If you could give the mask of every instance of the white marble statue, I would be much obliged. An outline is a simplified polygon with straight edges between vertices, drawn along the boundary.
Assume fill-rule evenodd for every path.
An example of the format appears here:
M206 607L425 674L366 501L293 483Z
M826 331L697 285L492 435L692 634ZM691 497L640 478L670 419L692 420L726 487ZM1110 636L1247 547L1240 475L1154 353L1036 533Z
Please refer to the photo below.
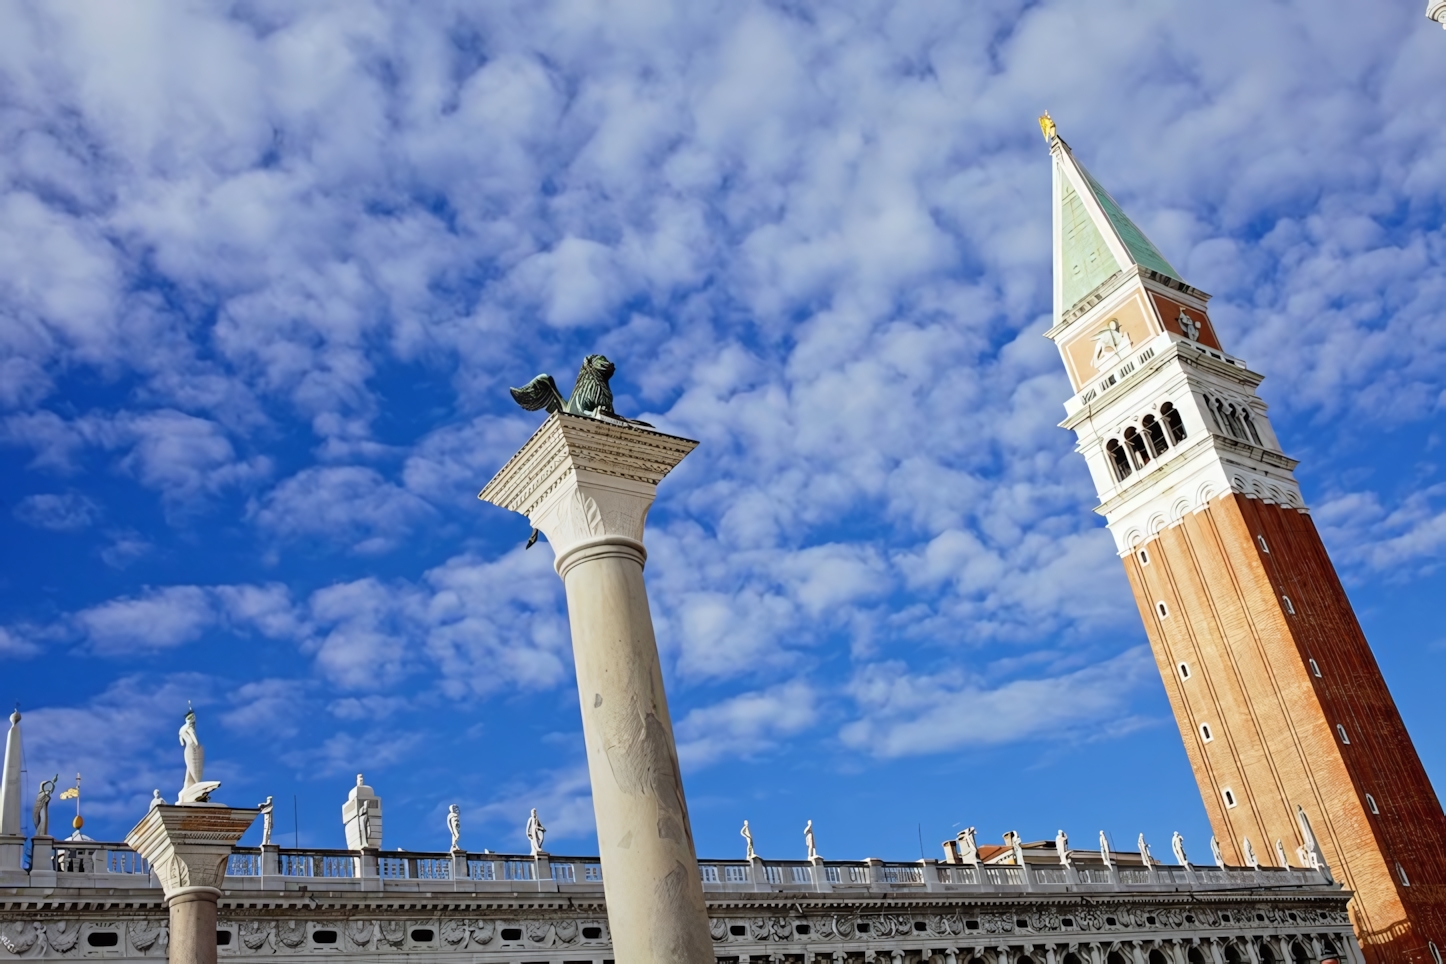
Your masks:
M543 852L543 846L546 829L539 820L537 808L533 808L527 823L525 832L531 848L531 854L535 856Z
M1243 849L1245 858L1248 865L1255 870L1259 870L1259 859L1253 845L1248 837L1243 837Z
M1216 837L1212 835L1210 844L1212 855L1217 866L1223 870L1225 866L1222 850Z
M357 822L360 838L363 847L369 847L372 839L371 801L363 798L359 804L357 815Z
M461 827L460 826L460 807L456 804L451 804L446 819L447 827L451 837L450 851L456 852L461 849L459 844Z
M956 836L961 862L969 864L979 864L976 834L976 828L971 826L959 832Z
M1140 833L1138 837L1138 846L1143 866L1148 868L1153 866L1154 862L1147 842L1143 833Z
M1010 847L1013 854L1013 860L1016 865L1024 866L1025 862L1025 857L1022 846L1022 841L1020 835L1014 831L1009 831L1004 834L1004 839L1005 845Z
M193 709L188 709L185 720L179 731L179 741L183 749L186 770L183 785L177 803L182 805L208 802L209 794L221 786L220 781L204 781L204 748L199 740L196 729L196 716Z
M262 845L270 845L272 841L272 835L274 827L274 806L273 797L269 795L263 803L258 806L262 817Z
M148 810L156 808L166 803L158 788L153 790L153 796L149 803Z
M34 832L36 836L48 836L48 806L58 780L58 773L53 779L41 782L32 813Z
M1099 833L1100 852L1103 863L1108 868L1112 868L1111 853L1108 840L1104 831L1102 829Z
M1057 833L1055 840L1055 846L1060 863L1064 866L1070 866L1068 837L1064 830L1060 829Z
M1290 866L1283 843L1279 838L1275 846L1277 858L1279 862L1279 866L1286 869Z
M806 846L807 855L807 859L811 861L818 858L812 820L809 818L804 829L804 838Z
M1176 830L1172 837L1172 851L1178 864L1185 867L1189 867L1189 865L1184 847L1182 834Z
M748 821L744 820L740 833L746 841L746 859L750 860L754 859L757 855L754 848L754 843Z

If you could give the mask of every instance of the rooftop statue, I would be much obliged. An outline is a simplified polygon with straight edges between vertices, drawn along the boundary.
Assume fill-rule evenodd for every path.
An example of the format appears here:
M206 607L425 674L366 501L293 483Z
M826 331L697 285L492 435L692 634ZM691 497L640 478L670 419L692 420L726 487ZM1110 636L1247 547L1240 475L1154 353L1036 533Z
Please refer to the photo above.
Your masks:
M180 743L183 748L186 771L182 788L176 804L191 804L208 802L209 794L221 786L220 781L205 781L203 772L204 768L204 748L199 740L196 728L196 716L193 709L188 709L184 723L178 734Z
M525 829L526 836L529 841L532 856L536 856L543 852L544 839L546 831L539 818L537 809L533 807Z
M586 355L570 397L562 396L553 377L548 374L540 374L522 387L509 389L515 401L528 411L545 410L550 414L555 412L600 419L610 419L650 427L647 423L621 417L613 410L613 396L609 382L616 369L615 364L601 354Z
M740 834L746 840L746 859L751 860L757 857L749 823L745 818Z
M48 806L58 780L58 773L53 779L42 782L38 791L32 814L35 834L39 836L48 835Z
M446 819L446 823L451 838L450 851L456 852L461 849L459 843L461 830L460 819L460 807L456 804L451 804Z

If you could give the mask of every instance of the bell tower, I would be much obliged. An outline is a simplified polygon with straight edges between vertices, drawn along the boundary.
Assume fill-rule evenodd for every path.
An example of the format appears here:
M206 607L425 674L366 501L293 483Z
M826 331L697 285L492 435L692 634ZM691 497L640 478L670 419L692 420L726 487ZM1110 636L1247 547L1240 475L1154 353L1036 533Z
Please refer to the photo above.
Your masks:
M1370 962L1441 964L1446 950L1446 819L1313 522L1257 389L1263 377L1222 347L1208 313L1209 295L1189 285L1075 157L1046 113L1040 120L1053 158L1054 326L1046 333L1058 346L1075 393L1065 404L1064 428L1075 432L1134 594L1215 834L1228 863L1246 863L1312 865L1322 862L1355 896L1350 904L1356 932Z

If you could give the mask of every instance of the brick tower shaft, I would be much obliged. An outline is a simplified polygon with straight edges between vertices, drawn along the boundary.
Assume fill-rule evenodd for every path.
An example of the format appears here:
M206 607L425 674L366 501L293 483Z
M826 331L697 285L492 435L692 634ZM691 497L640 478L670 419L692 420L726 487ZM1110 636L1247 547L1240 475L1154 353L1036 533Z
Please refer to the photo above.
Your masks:
M1324 862L1350 891L1354 927L1369 961L1441 964L1446 940L1446 818L1316 529L1256 389L1262 378L1222 349L1207 313L1208 295L1189 285L1074 157L1046 117L1041 119L1054 161L1055 340L1075 389L1062 426L1075 431L1129 579L1221 851L1228 862L1303 866Z

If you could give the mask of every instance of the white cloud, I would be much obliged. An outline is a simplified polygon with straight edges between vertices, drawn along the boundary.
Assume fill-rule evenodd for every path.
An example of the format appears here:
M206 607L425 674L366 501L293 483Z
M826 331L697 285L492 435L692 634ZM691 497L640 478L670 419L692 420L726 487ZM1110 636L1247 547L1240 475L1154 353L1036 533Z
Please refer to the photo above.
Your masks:
M546 829L549 841L583 839L596 832L588 772L585 766L539 771L528 777L507 781L487 803L463 806L463 826L469 849L487 848L495 852L528 853L525 827L532 808L536 808ZM489 829L482 832L467 830L479 823Z
M94 502L76 493L44 493L29 495L18 501L12 511L15 517L26 524L58 532L76 532L88 527L96 520L100 509Z
M692 708L675 726L680 762L686 770L698 769L725 757L751 758L775 748L779 741L798 734L812 727L820 717L817 693L805 680L794 680L765 690L742 693L712 705Z
M173 648L195 640L214 624L216 616L210 598L204 589L194 586L172 586L148 590L137 597L122 597L81 611L73 615L73 623L99 654L111 655Z
M255 522L265 530L283 539L308 538L349 543L355 553L378 553L391 549L415 524L432 516L432 509L424 500L389 482L373 469L357 466L309 468L278 484L250 513Z
M900 662L863 665L848 688L862 716L842 727L839 736L845 745L885 758L932 754L968 747L1017 742L1041 737L1080 742L1133 723L1127 709L1138 688L1157 676L1149 650L1139 646L1107 661L1057 676L1014 680L992 687L956 669L933 674L913 674Z

